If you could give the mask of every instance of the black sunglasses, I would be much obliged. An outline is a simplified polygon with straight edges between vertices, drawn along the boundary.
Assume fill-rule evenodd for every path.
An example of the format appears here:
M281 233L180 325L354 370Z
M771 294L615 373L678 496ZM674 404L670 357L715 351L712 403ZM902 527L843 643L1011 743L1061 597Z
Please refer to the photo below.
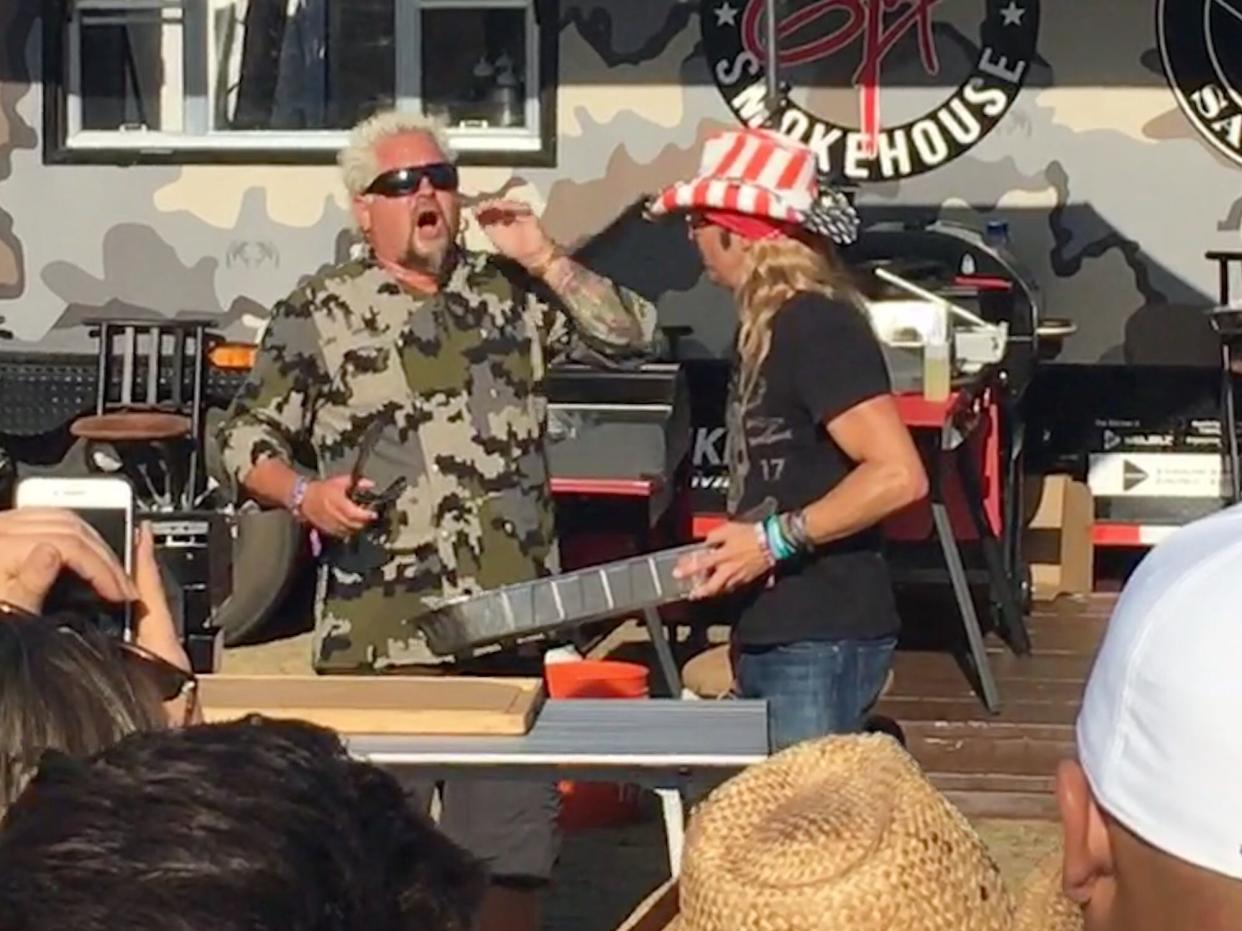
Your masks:
M198 682L196 674L182 669L143 647L105 635L94 623L80 616L66 613L49 618L58 630L73 634L89 644L107 643L118 651L127 669L140 670L140 674L154 686L162 701L170 701L188 694L192 711ZM0 624L4 615L27 621L39 621L41 616L0 599Z
M185 719L183 723L188 725L194 718L197 702L198 679L195 673L182 669L143 647L133 643L106 636L107 642L115 648L128 672L151 684L162 702L169 702L182 697L186 698ZM74 634L90 643L98 643L102 635L91 622L73 615L62 615L55 618L56 627L60 630Z
M417 192L425 177L437 191L454 192L458 190L459 178L456 166L450 163L442 162L414 167L407 167L390 170L379 175L366 189L364 193L388 197L401 197Z
M162 700L166 702L185 696L190 697L187 718L191 716L198 680L194 673L181 669L142 647L132 643L118 642L123 660L134 669L141 670L141 674L154 684Z

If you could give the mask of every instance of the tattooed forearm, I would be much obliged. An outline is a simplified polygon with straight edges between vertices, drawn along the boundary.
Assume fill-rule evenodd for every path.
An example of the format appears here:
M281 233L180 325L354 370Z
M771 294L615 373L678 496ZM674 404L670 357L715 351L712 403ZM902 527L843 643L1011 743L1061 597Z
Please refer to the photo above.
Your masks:
M563 303L577 324L597 337L614 343L643 344L649 339L641 319L612 282L565 256L560 256L549 265L543 277L545 282Z

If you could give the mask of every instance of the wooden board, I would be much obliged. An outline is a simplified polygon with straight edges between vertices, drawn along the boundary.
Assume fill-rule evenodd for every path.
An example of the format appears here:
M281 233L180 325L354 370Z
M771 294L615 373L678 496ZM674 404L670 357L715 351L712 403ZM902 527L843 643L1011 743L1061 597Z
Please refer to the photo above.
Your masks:
M533 678L341 676L248 676L206 675L199 678L204 718L209 722L231 720L254 713L271 717L303 719L348 734L470 735L523 735L528 733L545 698L543 680Z

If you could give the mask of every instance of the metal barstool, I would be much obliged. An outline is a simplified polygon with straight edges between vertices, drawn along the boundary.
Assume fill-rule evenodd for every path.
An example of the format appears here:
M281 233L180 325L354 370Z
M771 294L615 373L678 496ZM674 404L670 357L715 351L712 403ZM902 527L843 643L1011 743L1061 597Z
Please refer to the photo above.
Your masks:
M1229 477L1230 504L1242 501L1242 477L1239 466L1239 445L1237 428L1236 403L1233 380L1234 368L1234 348L1242 343L1242 306L1230 306L1230 271L1235 264L1242 269L1242 251L1210 251L1204 254L1207 260L1217 262L1219 274L1219 305L1210 312L1212 324L1218 335L1221 348L1221 407L1222 455Z
M199 493L203 437L203 392L209 323L200 321L109 319L88 321L98 338L96 413L78 418L69 428L73 436L97 443L111 444L122 454L145 447L166 451L161 458L166 477L164 509L191 510ZM184 462L165 448L171 444L188 445Z

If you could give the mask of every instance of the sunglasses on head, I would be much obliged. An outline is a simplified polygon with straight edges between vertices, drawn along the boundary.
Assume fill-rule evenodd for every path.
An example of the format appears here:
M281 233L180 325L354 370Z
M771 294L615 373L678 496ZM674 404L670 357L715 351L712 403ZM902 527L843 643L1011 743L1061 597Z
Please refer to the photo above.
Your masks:
M441 162L414 167L406 167L391 170L378 175L364 193L388 197L403 197L416 192L421 186L425 177L437 191L453 192L458 189L459 180L456 166L450 163Z
M198 680L194 673L180 668L138 644L110 638L106 640L117 650L128 675L137 677L150 684L163 702L167 702L186 697L185 719L183 723L188 724L193 720L196 711ZM98 641L99 633L90 622L75 616L62 616L55 619L58 629L92 641Z

